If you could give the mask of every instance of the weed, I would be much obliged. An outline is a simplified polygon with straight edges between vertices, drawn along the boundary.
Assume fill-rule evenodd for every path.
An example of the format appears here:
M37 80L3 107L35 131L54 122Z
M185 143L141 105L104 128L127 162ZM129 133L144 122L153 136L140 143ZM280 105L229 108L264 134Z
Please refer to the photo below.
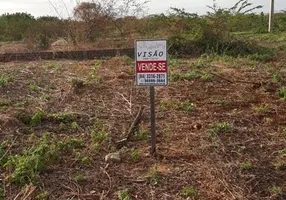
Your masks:
M109 134L107 132L103 131L98 131L100 132L94 131L92 129L91 134L92 142L95 143L99 143L103 142L108 138Z
M270 108L269 104L263 104L259 106L253 106L253 110L258 113L265 113L269 111L270 109Z
M193 187L184 187L180 194L182 197L187 198L189 197L196 198L199 196L199 193L197 189Z
M49 193L46 191L42 192L40 194L36 195L35 199L38 200L48 200L49 198Z
M199 59L198 58L195 62L194 61L191 65L199 69L201 69L206 68L210 66L212 60L210 56L207 55L205 58L204 55Z
M128 195L128 190L126 189L124 190L118 191L117 195L119 200L131 200L131 198L129 194Z
M283 194L283 191L282 187L276 186L272 186L272 188L270 188L270 192L275 195L279 195Z
M0 107L5 107L9 106L9 104L8 100L4 99L1 99L0 102Z
M277 94L278 92L278 95L281 99L286 100L286 87L284 86L280 88L279 87Z
M55 71L57 71L58 72L63 70L63 66L58 64L54 66Z
M282 78L281 77L279 73L278 72L274 72L273 75L273 81L276 82L280 82Z
M100 76L99 71L101 67L101 63L100 61L96 61L96 62L92 68L91 69L89 73L89 77L86 79L89 81L93 81L97 83L100 83L102 81Z
M195 110L196 109L196 105L195 104L188 101L182 102L170 102L160 101L159 105L159 109L161 110L170 109L179 110L183 110L187 113L189 113Z
M57 88L55 84L51 84L47 86L49 87L48 88L52 90L55 90Z
M77 140L72 138L69 138L64 141L57 142L52 140L49 134L45 134L39 143L32 146L28 149L21 155L10 156L7 161L4 165L4 167L11 167L12 171L11 175L9 177L11 181L19 185L23 185L27 184L31 182L33 183L37 182L41 172L45 171L48 167L50 165L60 159L60 155L65 152L71 150L75 148L80 148L83 146L83 142L81 140Z
M75 177L74 179L76 183L81 184L82 184L87 180L85 176L81 174L80 174L76 176Z
M59 127L58 127L60 131L64 131L67 130L67 126L64 122L60 122Z
M60 151L65 152L67 152L74 149L79 149L84 147L84 143L83 140L74 138L67 138L63 141L61 141L57 143L57 147Z
M226 105L228 102L228 101L222 98L220 99L219 99L215 102L218 104L222 106L222 105Z
M116 57L121 60L127 65L128 65L132 64L133 60L132 58L126 55L124 55Z
M27 113L23 112L19 112L16 116L17 119L21 122L26 125L30 125L31 121L31 115L30 115Z
M78 123L76 122L72 122L71 124L71 128L74 130L78 130L80 127Z
M134 135L135 139L139 141L145 140L148 139L149 133L147 130L140 130L142 131L137 131Z
M30 124L33 126L39 125L40 124L42 119L45 114L46 113L42 110L40 110L35 113L34 114L31 119Z
M194 103L188 102L182 102L180 106L178 106L184 109L186 113L189 113L195 110L196 109L196 105Z
M243 162L241 165L241 170L246 171L251 170L253 167L252 163L249 161L245 161L247 162Z
M169 56L168 65L172 68L176 68L174 67L178 66L179 62L177 58L173 56Z
M50 101L52 96L48 94L43 94L40 96L40 100L43 101L47 102Z
M149 180L151 185L155 186L159 184L160 178L160 176L158 172L158 166L159 165L155 164L148 173L147 177Z
M137 162L139 160L140 154L139 156L139 151L138 150L134 150L132 151L131 151L130 155L131 159L133 162Z
M0 87L3 87L9 83L14 81L14 78L11 76L5 75L1 75L0 78Z
M104 121L100 119L96 119L94 123L94 125L95 129L99 130L103 130L104 128Z
M210 125L209 130L210 133L212 137L213 137L220 133L224 133L228 132L232 130L232 126L229 123L225 122L216 122L218 123L214 123Z
M48 164L55 160L58 153L57 148L56 150L56 145L52 144L50 138L46 136L45 136L39 144L31 147L31 148L25 151L24 154L20 156L18 155L13 156L9 157L7 163L4 164L4 167L12 167L13 171L10 177L13 182L20 185L24 185L30 182L34 182L38 180L40 172L44 171L47 167Z
M262 54L254 53L256 54L251 54L247 56L248 59L257 61L266 62L270 61L272 59L273 55L274 54L268 53Z
M281 45L280 47L279 45L279 50L282 51L286 51L286 45Z
M91 159L87 156L83 156L80 152L76 152L76 159L82 163L82 164L87 165L89 164L90 160Z
M64 123L69 123L74 121L76 117L75 116L73 113L53 113L55 114L51 114L47 115L47 118L50 118L57 121Z
M0 160L1 158L0 162L0 166L2 166L6 163L8 158L6 154L5 156L6 152L4 148L0 146Z
M85 165L88 165L90 161L89 157L86 156L81 158L81 163Z
M4 200L4 190L0 185L0 200Z
M280 157L284 158L282 157L286 157L286 149L284 149L279 152L280 156Z
M276 170L286 170L286 163L282 161L279 161L274 164Z
M34 92L38 92L40 89L40 87L35 83L30 83L28 87L29 89L29 91Z
M199 77L199 75L196 71L192 71L194 72L190 72L185 74L172 74L169 76L170 80L170 81L174 82L186 80L188 81L193 80Z
M212 75L208 73L204 73L206 74L201 75L200 79L202 79L204 81L209 81L213 79Z
M73 78L71 81L71 83L72 87L76 89L84 87L85 84L83 80L77 78Z
M263 120L264 123L269 125L270 124L273 122L273 119L268 117L264 117Z
M282 134L285 138L286 136L286 126L284 129L283 127Z

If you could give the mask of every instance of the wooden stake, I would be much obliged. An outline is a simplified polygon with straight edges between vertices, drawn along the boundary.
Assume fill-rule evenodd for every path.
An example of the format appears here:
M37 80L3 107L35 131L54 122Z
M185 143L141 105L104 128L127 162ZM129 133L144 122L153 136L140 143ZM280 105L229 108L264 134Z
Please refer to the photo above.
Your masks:
M151 155L155 155L156 151L156 129L155 122L156 124L155 113L155 91L154 86L150 86L150 103L151 119Z

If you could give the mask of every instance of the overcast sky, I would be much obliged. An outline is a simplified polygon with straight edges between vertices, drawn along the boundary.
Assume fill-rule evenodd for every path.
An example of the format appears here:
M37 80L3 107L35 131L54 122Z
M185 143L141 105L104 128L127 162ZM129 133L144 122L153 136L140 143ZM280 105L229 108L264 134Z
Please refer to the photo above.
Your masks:
M57 16L60 15L65 17L71 14L72 10L75 6L77 0L0 0L0 14L8 13L21 12L26 12L31 14L36 17L40 16L53 15ZM204 14L208 10L206 5L212 5L213 0L151 0L148 4L148 14L160 13L165 12L171 7L185 8L189 12ZM268 12L269 8L269 4L270 0L249 0L255 5L262 5L265 7L260 11ZM217 0L218 5L222 7L229 7L235 4L238 0ZM282 10L286 10L286 0L275 0L275 10L278 11ZM56 7L57 13L54 8L54 7Z

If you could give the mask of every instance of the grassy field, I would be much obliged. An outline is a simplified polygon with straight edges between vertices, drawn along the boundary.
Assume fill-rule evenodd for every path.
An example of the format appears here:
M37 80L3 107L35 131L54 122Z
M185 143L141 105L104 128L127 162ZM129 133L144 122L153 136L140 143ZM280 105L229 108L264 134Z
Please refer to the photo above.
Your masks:
M10 200L15 199L57 200L78 199L117 199L121 200L138 199L168 199L253 200L286 199L286 86L286 52L281 50L270 62L255 61L249 58L236 58L212 55L194 59L170 59L170 82L169 87L156 87L156 108L158 143L157 155L153 158L149 153L149 94L147 88L139 88L135 86L134 69L134 61L126 57L118 57L87 61L51 61L13 62L0 64L0 179L0 199ZM141 106L146 106L139 127L125 144L119 145L117 141L124 139L130 126ZM105 163L105 155L115 152L120 152L121 161L116 163Z

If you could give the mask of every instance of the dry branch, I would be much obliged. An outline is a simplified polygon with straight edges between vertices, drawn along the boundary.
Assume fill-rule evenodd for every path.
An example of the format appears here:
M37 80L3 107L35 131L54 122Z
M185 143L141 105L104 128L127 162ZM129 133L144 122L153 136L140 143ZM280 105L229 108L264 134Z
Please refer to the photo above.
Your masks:
M129 129L128 130L126 138L123 139L117 142L117 144L123 143L129 140L132 135L136 131L136 127L137 129L139 124L140 124L142 115L144 110L144 106L141 106L139 111L136 116Z

